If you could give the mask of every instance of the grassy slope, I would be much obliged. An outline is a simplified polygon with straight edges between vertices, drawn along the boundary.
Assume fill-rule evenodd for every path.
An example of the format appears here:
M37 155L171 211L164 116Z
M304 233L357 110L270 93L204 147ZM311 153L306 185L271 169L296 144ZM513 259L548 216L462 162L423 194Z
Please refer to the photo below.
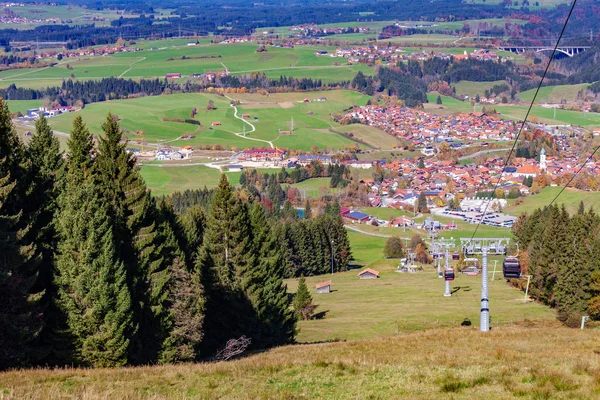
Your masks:
M315 399L319 398L342 399L382 399L399 398L418 399L451 398L457 400L476 399L595 399L600 391L600 369L597 351L597 333L593 330L575 330L547 324L530 327L520 326L494 329L486 334L479 333L474 327L434 329L387 338L337 343L281 347L232 362L170 366L88 370L83 369L10 371L0 374L0 387L4 388L4 399L73 398L100 399L119 398L160 400L178 398L209 399Z
M453 85L456 89L456 93L461 94L466 94L470 96L470 97L474 97L478 94L483 97L486 89L490 89L495 85L502 84L506 84L506 81L502 80L501 81L487 82L479 82L465 81L461 81Z
M595 210L600 211L600 195L596 192L585 192L572 189L566 189L558 198L555 203L559 205L564 204L569 212L573 213L577 211L580 202L583 201L587 208L593 207ZM535 209L541 208L550 203L560 191L562 187L547 187L538 194L524 198L523 203L517 206L508 206L505 211L516 216L524 212L532 213Z
M8 100L6 102L11 112L20 112L24 113L28 109L37 108L43 105L43 100Z
M542 87L540 90L536 99L536 104L547 102L559 102L564 99L570 102L574 102L577 98L577 94L579 91L587 88L590 84L578 84L576 85L570 85L552 86ZM531 103L537 89L532 89L518 94L519 99L526 103Z
M398 260L380 260L370 266L380 272L380 278L376 280L360 280L357 276L358 269L342 273L307 278L307 284L312 293L314 304L319 305L314 313L324 315L322 318L299 322L300 332L297 339L301 342L309 342L338 339L348 340L369 338L394 335L397 328L401 331L421 330L441 326L457 326L467 317L473 322L478 321L480 297L481 277L470 277L459 275L452 283L453 297L443 298L444 281L438 278L433 266L425 266L425 272L413 274L398 273L393 270L399 264ZM530 320L553 320L554 312L543 306L533 303L523 304L523 293L507 285L498 273L495 280L490 282L490 302L494 326L503 326L517 321ZM314 289L315 284L332 278L332 294L317 294ZM287 280L289 291L294 292L297 284L296 280ZM378 252L380 258L382 253Z
M244 123L236 118L227 98L208 94L179 94L175 95L148 97L90 104L80 112L93 134L97 135L101 133L101 125L108 112L117 113L121 120L121 127L132 132L124 134L131 140L140 140L139 136L131 133L140 130L144 132L143 139L148 142L167 141L174 146L207 144L247 148L268 146L267 143L250 140L236 136L233 132L242 132ZM256 127L256 132L248 133L248 137L273 141L279 147L309 150L313 145L322 148L340 148L357 144L354 140L329 130L340 126L331 119L331 113L339 112L355 104L364 105L369 97L350 91L326 91L328 92L296 93L268 97L257 95L231 95L237 99L242 99L244 103L240 108L239 114L248 113L257 118L251 120ZM70 132L72 121L77 114L71 113L52 118L51 123L54 129L65 132ZM363 135L372 143L389 143L391 137L381 131L366 129ZM163 117L187 119L195 106L198 111L196 120L201 122L202 126L185 123L164 121ZM289 130L292 118L294 118L295 135L278 137L278 129ZM312 99L326 95L329 101L305 103L300 102L306 97ZM194 139L183 141L172 141L185 133L196 135ZM206 106L209 100L213 100L217 109L212 111L207 111ZM221 126L212 128L211 123L217 121L221 122ZM250 127L246 124L247 132ZM307 114L313 112L312 116Z

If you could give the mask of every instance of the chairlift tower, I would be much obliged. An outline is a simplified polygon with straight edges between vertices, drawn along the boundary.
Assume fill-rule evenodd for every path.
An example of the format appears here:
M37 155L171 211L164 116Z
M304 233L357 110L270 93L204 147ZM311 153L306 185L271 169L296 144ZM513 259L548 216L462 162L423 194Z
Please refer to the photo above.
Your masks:
M480 332L488 332L490 329L490 318L488 280L488 253L493 251L493 254L505 254L510 240L509 238L460 238L462 251L466 254L482 254L482 281L481 285L482 289L480 312Z
M451 295L450 285L450 281L446 279L445 280L445 289L444 296L446 297L450 297ZM450 269L449 264L449 246L446 246L445 261L445 268L447 272Z

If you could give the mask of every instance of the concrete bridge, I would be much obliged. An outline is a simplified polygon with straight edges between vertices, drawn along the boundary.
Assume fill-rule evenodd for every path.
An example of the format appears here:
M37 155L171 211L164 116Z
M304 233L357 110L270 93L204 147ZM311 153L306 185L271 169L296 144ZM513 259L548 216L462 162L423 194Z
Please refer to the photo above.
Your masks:
M552 52L554 49L554 47L548 46L508 46L504 47L498 47L498 50L507 51L515 53L523 53L528 51L541 52ZM589 46L561 46L557 48L557 52L561 53L569 57L573 57L575 55L585 51L591 47Z

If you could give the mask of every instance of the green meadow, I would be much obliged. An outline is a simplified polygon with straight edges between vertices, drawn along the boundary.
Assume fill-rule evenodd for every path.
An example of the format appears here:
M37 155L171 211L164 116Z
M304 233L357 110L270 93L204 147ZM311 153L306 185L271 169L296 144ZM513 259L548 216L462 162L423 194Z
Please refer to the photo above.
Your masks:
M155 145L159 143L175 146L218 145L237 149L268 146L271 141L274 146L293 149L310 150L314 145L319 148L338 149L353 145L368 148L394 143L390 136L381 131L356 127L350 130L346 127L339 131L340 126L330 116L354 105L365 105L369 97L352 91L328 91L305 93L275 94L269 96L236 94L231 94L227 97L209 94L181 94L102 102L87 105L80 113L94 135L101 135L101 125L109 111L118 115L126 137L133 142L144 141ZM64 132L69 132L76 113L69 113L51 119L52 128ZM234 110L230 105L230 99L241 100L238 116L251 114L246 123L234 117ZM201 125L183 122L172 122L173 119L189 119L192 108L197 108L198 112L195 118ZM291 128L294 119L294 135L280 135L280 130L288 132ZM209 111L205 109L210 99L214 102L216 109ZM176 140L185 134L196 136L188 140ZM353 133L355 140L344 133L348 131ZM314 100L325 96L326 101L318 102ZM306 97L311 102L303 102ZM245 129L247 137L242 137ZM211 126L218 122L220 126ZM256 129L253 133L252 126Z
M466 94L471 97L475 97L478 93L483 98L486 89L490 89L495 85L506 84L506 81L502 80L501 81L487 82L481 82L461 81L453 85L456 89L456 94Z
M300 321L298 341L307 342L334 340L352 340L391 336L399 332L417 331L444 326L458 326L465 318L477 324L479 320L481 285L481 276L470 277L459 274L451 284L452 297L444 297L444 281L438 277L433 265L426 265L421 273L399 273L395 271L399 260L383 260L369 265L380 273L380 279L360 280L357 275L360 268L341 273L306 278L307 284L312 293L313 303L317 305L315 312L320 317L307 321ZM489 281L490 305L494 328L525 321L553 320L554 311L536 303L523 303L523 292L509 286L497 273L495 279ZM332 292L328 294L315 294L315 284L332 279ZM297 280L287 280L288 288L292 293L296 290ZM362 239L351 233L351 242L353 246Z
M293 49L268 46L266 52L255 52L259 45L250 43L236 44L211 44L202 39L199 44L191 46L186 45L190 40L177 39L164 41L140 42L141 51L103 56L85 56L66 58L53 67L23 70L13 70L1 72L2 85L7 86L13 83L24 87L42 87L50 85L60 85L62 80L73 75L75 79L88 80L114 76L129 78L163 78L168 73L181 73L183 78L193 74L228 70L232 75L241 75L256 72L265 72L269 78L277 78L281 75L296 77L309 77L327 82L350 80L360 71L373 73L374 69L363 65L348 65L347 60L328 57L319 57L314 54L318 50L333 50L334 48L323 46L299 46Z
M600 195L596 192L588 192L567 188L560 195L555 202L559 206L563 204L570 213L575 213L577 210L581 201L583 201L586 209L591 207L600 213ZM550 203L561 191L563 187L546 187L538 194L532 195L524 198L522 203L518 205L511 205L505 209L506 212L514 215L519 215L522 213L531 213L537 209L542 208Z
M577 95L580 90L585 90L590 84L578 84L576 85L547 86L540 89L536 99L536 104L547 102L552 103L560 103L561 100L565 100L569 102L575 102L577 99ZM533 89L519 93L518 96L520 100L526 103L530 103L532 102L537 89Z
M27 109L38 108L44 104L43 100L8 100L4 102L6 102L10 111L14 113L18 112L25 113Z

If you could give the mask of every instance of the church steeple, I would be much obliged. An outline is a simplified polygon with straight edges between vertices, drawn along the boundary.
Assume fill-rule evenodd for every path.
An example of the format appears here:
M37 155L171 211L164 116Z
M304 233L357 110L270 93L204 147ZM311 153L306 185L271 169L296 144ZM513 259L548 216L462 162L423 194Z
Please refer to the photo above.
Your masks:
M547 168L546 157L546 153L545 148L542 148L541 152L540 153L540 169L545 172L546 172Z

